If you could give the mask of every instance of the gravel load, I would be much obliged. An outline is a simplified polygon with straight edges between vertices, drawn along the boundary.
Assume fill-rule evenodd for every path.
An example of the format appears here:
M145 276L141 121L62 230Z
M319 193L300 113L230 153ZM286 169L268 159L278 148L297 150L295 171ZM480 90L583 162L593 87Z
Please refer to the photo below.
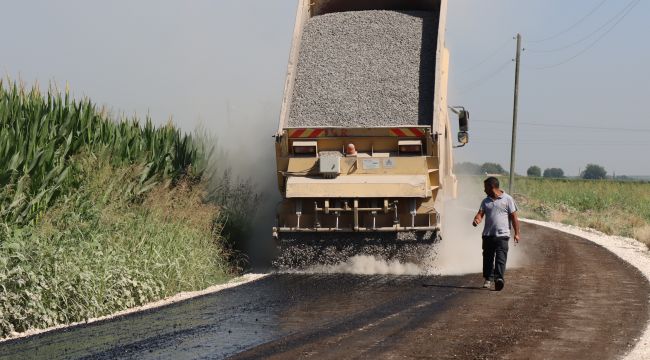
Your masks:
M361 127L415 125L430 125L433 117L435 58L438 24L438 19L433 12L416 11L406 12L372 10L333 13L312 17L304 27L288 124L292 127L326 126Z

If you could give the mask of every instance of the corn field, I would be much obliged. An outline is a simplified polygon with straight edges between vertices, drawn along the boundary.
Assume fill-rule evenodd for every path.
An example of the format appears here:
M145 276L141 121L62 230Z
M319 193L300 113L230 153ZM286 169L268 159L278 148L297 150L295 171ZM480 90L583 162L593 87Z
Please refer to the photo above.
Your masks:
M93 153L108 153L113 164L141 164L142 168L137 186L120 190L129 193L140 194L150 189L161 180L174 178L189 171L194 176L199 176L203 170L208 156L200 142L194 141L191 136L183 135L171 125L155 128L149 118L142 127L137 120L114 121L87 99L76 101L71 99L68 90L63 94L51 91L44 95L35 87L28 91L14 82L4 83L0 80L0 187L0 218L6 222L23 224L34 220L47 209L66 187L74 186L70 178L70 158L85 151Z
M10 81L0 82L0 338L19 332L80 321L137 306L185 291L197 290L229 279L236 271L232 261L230 241L249 224L256 195L249 183L236 181L216 171L216 164L207 134L184 135L171 124L156 128L148 118L142 123L135 119L115 120L88 99L75 100L66 92L51 90L42 95L36 86L28 90Z

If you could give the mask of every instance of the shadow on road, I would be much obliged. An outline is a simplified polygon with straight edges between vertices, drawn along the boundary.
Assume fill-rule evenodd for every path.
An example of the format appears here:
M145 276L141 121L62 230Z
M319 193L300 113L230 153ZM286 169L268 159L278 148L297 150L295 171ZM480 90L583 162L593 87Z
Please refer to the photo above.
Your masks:
M423 287L447 288L457 289L468 290L478 290L483 291L488 290L481 287L475 286L462 286L448 285L428 284L422 284Z

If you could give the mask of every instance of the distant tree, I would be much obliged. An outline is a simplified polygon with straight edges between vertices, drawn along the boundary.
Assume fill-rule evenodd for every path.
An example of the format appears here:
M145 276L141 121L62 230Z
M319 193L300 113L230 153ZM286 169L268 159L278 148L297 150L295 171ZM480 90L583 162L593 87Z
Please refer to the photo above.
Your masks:
M543 177L548 178L564 178L564 171L560 168L549 168L544 170Z
M588 164L584 171L582 172L581 177L584 179L597 180L601 179L605 179L607 176L607 172L604 167L594 164Z
M481 167L481 173L496 174L506 174L507 172L500 164L496 163L484 163Z
M478 164L470 162L462 162L464 163L459 163L455 164L455 174L470 175L479 175L483 174L480 163Z
M527 176L530 177L541 177L542 175L541 168L537 166L532 166L528 168L527 172Z

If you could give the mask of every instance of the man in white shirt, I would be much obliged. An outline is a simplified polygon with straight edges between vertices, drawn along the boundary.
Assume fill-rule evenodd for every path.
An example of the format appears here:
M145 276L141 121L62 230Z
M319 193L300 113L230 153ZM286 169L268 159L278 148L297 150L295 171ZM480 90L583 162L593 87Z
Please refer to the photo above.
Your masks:
M500 185L498 179L494 177L489 177L484 182L484 190L487 196L481 203L480 208L473 221L473 226L476 227L485 219L484 229L482 234L483 262L483 276L485 280L483 288L487 288L491 287L491 281L495 281L495 289L500 292L505 284L504 276L506 267L509 240L511 235L511 228L514 228L514 239L515 243L519 242L521 237L519 220L517 213L518 209L513 198L500 189Z

